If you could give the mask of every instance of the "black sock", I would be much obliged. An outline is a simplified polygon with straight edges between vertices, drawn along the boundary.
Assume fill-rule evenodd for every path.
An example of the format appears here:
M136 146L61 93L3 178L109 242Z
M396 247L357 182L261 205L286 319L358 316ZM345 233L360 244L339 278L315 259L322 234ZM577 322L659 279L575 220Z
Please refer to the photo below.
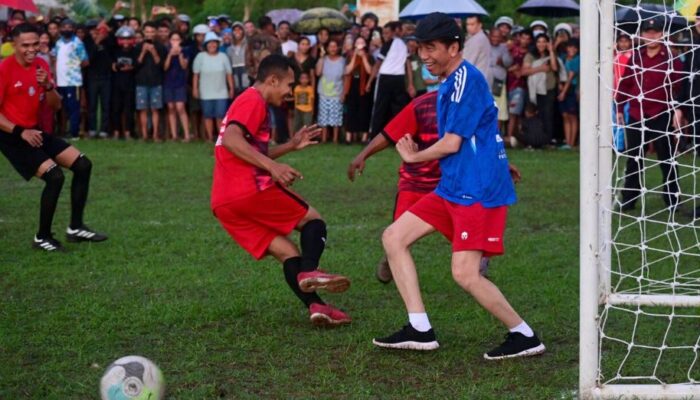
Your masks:
M64 181L64 174L59 166L55 165L44 173L41 178L46 184L41 196L40 209L40 217L39 230L37 234L37 238L44 239L51 236L51 229L54 215L59 197Z
M300 271L301 257L293 257L283 261L283 269L286 281L295 294L307 307L314 303L325 304L321 299L316 292L308 293L302 292L298 285L297 276Z
M325 247L326 235L327 237L326 225L324 221L319 219L315 219L305 224L301 230L300 240L302 253L301 266L301 271L304 272L312 271L318 268L320 259Z
M71 216L70 229L77 229L83 227L83 216L84 210L87 200L92 164L90 160L85 156L81 154L72 165L70 168L73 172L73 177L71 189Z

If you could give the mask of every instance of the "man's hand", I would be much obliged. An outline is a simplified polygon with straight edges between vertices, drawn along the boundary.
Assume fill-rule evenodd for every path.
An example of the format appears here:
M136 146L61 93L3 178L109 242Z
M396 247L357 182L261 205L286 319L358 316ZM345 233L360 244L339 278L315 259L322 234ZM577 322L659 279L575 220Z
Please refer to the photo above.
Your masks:
M352 182L354 182L356 174L361 176L365 167L365 160L363 156L358 155L350 164L347 171L348 179Z
M318 144L318 141L314 140L321 135L323 128L319 127L318 125L314 124L314 125L302 127L299 131L294 134L291 140L293 144L295 150L300 150L310 145Z
M673 126L676 130L680 130L683 125L683 114L681 110L677 108L674 112L673 119Z
M269 170L274 181L281 184L285 186L291 186L296 179L303 179L301 173L288 165L279 163L274 163Z
M622 126L625 124L624 114L622 113L617 113L617 117L616 117L618 126L619 125Z
M415 162L415 155L418 151L418 146L412 139L411 135L407 134L396 143L396 149L399 154L403 160L408 163L412 163Z
M36 76L37 82L41 87L45 89L51 86L52 84L48 78L48 72L41 67L39 65L36 70Z
M512 181L516 184L520 182L522 178L522 176L518 168L511 164L509 164L509 170L511 177Z
M408 87L407 91L409 95L411 98L415 98L416 94L417 93L415 88L414 85L410 84Z
M43 140L41 131L33 129L25 129L21 134L21 138L27 142L27 143L33 147L41 147Z

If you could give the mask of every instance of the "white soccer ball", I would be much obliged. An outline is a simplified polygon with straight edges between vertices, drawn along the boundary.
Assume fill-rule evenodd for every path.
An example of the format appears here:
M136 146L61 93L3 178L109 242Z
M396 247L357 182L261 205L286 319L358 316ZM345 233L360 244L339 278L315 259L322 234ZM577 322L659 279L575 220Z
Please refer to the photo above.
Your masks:
M126 356L115 361L108 367L103 376L100 383L100 394L102 400L154 400L163 399L165 388L163 376L161 371L156 364L146 358L139 356Z

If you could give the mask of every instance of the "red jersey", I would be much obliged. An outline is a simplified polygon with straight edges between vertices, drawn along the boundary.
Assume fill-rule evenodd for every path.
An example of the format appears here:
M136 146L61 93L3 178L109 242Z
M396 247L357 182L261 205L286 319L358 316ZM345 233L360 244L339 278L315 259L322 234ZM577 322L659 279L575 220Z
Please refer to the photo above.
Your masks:
M438 134L436 110L437 106L437 90L425 94L415 99L410 103L390 121L384 129L383 133L386 138L395 143L407 134L411 134L420 150L426 149L439 140ZM441 174L438 160L417 163L401 163L399 174L398 191L425 192L432 192L439 183Z
M215 149L215 163L214 167L211 204L212 208L227 204L234 200L253 195L274 185L271 175L268 171L258 168L237 157L223 146L223 135L227 127L232 124L236 124L244 131L247 142L258 152L267 155L271 133L268 114L268 106L262 96L255 88L251 87L242 93L229 108L222 122Z
M48 72L48 80L53 81L48 64L43 60L38 58L28 67L21 66L14 55L5 59L0 65L0 111L11 123L27 128L36 128L39 122L40 102L45 98L45 90L39 86L36 77L37 68L41 68Z

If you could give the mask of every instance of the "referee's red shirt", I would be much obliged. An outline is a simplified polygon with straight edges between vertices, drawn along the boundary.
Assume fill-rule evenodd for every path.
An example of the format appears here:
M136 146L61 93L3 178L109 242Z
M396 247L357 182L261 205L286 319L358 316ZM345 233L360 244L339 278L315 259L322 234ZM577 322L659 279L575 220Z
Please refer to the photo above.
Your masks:
M0 111L11 123L32 129L38 125L40 103L45 95L44 89L39 86L36 77L37 68L41 68L47 71L49 80L53 81L48 64L40 58L36 58L32 64L27 67L21 66L15 56L10 56L0 63Z
M231 202L231 201L253 195L274 185L271 175L268 171L258 168L240 159L223 146L223 135L227 127L232 124L236 124L244 131L246 140L258 152L267 155L271 133L268 112L268 106L262 96L256 89L251 87L242 93L231 106L222 122L215 149L215 162L213 179L211 205L213 209Z

